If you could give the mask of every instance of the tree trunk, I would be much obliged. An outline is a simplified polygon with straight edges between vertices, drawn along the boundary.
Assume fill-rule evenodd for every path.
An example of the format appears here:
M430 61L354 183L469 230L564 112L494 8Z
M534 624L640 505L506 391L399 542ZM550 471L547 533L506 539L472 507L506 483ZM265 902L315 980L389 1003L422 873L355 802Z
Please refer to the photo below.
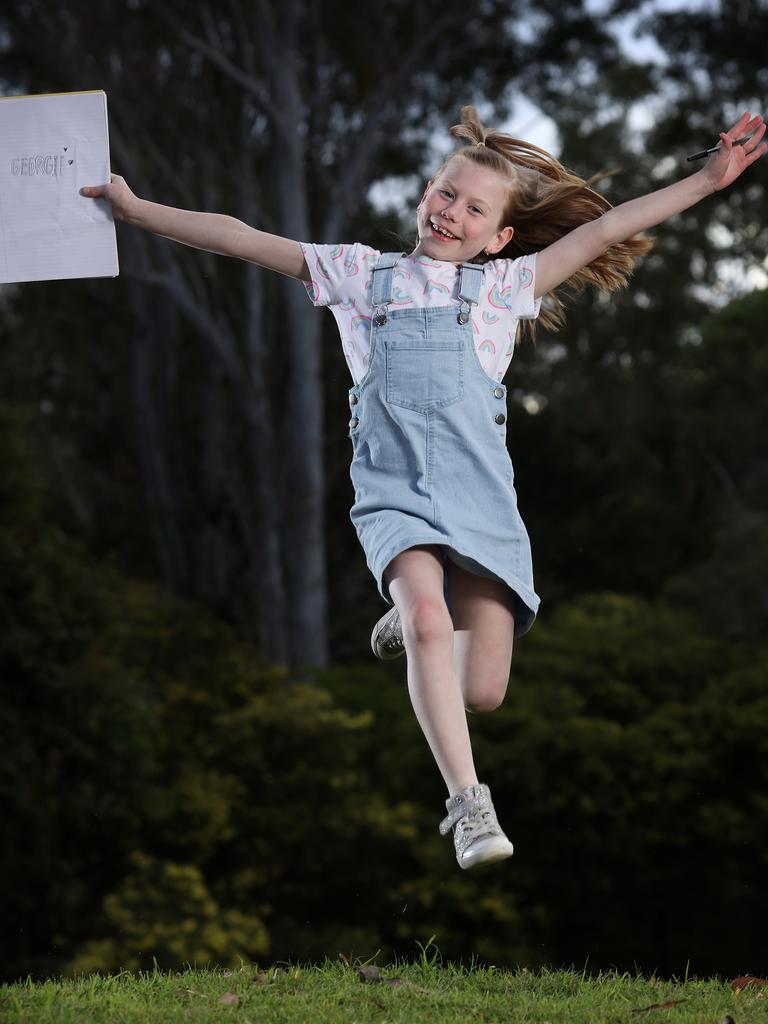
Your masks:
M301 283L284 279L280 290L285 316L284 339L290 355L286 393L283 400L280 432L285 461L282 497L285 563L288 592L290 665L308 664L319 666L328 665L328 620L325 551L324 409L320 351L321 330L317 311L312 308ZM273 126L280 145L273 147L272 179L275 183L279 225L286 237L308 241L310 233L306 176L306 116L298 78L297 27L294 3L287 3L284 10L281 60L270 64L272 93L281 98L281 120Z
M173 345L174 320L170 297L165 292L132 284L136 322L132 348L132 388L137 447L145 485L150 524L163 578L167 586L177 595L187 595L190 583L189 561L179 526L178 489L174 480L174 469L170 462L168 441L170 434L166 420L171 398L167 388L168 377L162 364L168 357L168 348ZM161 368L159 373L154 370L159 364Z

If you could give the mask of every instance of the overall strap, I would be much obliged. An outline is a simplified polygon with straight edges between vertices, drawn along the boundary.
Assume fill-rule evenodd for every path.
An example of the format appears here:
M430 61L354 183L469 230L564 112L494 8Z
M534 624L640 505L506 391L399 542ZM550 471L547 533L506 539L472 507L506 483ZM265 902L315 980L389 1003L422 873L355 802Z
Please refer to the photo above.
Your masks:
M460 325L464 325L469 322L471 314L471 305L478 303L483 274L483 265L466 262L461 265L459 288L461 303L457 319Z
M392 283L394 267L404 253L381 253L373 270L371 302L375 311L377 307L387 305L391 300Z
M460 298L465 302L476 304L479 302L480 292L483 276L483 265L474 263L466 262L461 265L459 292Z

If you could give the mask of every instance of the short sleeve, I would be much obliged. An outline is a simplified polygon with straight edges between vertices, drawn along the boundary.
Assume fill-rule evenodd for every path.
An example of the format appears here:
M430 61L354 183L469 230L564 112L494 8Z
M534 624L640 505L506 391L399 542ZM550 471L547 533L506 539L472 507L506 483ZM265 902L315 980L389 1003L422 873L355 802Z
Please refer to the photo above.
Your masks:
M301 247L312 279L303 283L309 297L314 306L330 306L354 303L366 295L378 253L369 247L358 243L327 245L300 242Z
M504 259L489 261L486 265L486 271L490 270L496 301L494 305L503 305L516 317L523 319L535 319L539 315L541 304L541 297L534 299L535 288L536 252L512 260Z

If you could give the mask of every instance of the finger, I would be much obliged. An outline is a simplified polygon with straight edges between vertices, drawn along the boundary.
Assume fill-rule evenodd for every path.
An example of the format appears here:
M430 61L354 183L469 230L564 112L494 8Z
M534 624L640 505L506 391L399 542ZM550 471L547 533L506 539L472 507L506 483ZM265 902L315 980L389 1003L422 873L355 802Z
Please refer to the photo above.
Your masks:
M749 154L757 147L766 130L766 124L763 122L760 126L754 133L748 143L744 144L745 153Z
M759 113L753 118L749 111L745 111L727 133L735 140L741 135L750 134L754 131L763 119Z
M764 155L768 149L768 143L763 142L758 148L750 153L746 159L746 165L749 165Z
M728 133L729 137L732 133L736 133L739 130L743 131L743 127L749 122L750 116L750 112L746 110L739 119L731 128Z
M748 137L754 135L759 128L760 124L765 124L761 115L757 115L746 123L743 129L744 134Z
M90 197L99 197L104 195L106 186L85 186L80 189L80 194Z

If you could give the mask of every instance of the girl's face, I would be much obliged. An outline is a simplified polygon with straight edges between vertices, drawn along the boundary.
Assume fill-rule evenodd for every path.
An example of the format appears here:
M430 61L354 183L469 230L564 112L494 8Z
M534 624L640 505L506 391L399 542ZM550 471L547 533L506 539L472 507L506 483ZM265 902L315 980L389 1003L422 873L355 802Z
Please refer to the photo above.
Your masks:
M509 190L508 182L498 173L459 156L450 161L436 179L428 184L417 210L419 241L411 256L426 255L438 260L460 263L471 260L486 250L491 256L504 247L513 236L513 227L500 225Z

